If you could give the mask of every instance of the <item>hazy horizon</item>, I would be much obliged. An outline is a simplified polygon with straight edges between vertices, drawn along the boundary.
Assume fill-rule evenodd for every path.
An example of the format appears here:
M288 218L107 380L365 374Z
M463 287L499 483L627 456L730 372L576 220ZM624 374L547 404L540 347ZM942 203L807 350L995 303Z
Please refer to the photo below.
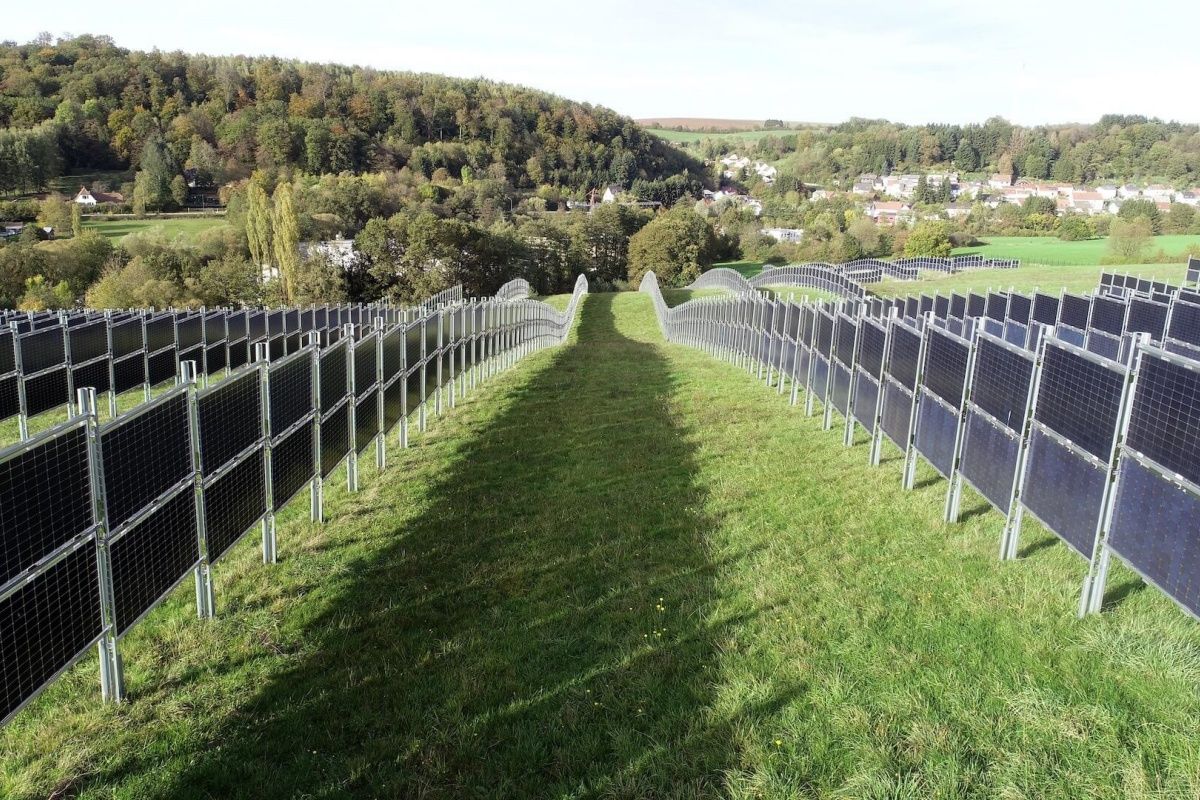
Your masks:
M1173 24L1165 26L1160 16L1122 14L1128 5L1102 0L1083 10L1018 0L999 8L973 8L942 0L894 7L861 4L803 9L771 0L754 8L734 9L693 2L682 13L620 0L604 11L534 0L517 10L471 0L450 6L389 6L369 0L339 3L339 21L317 19L296 5L210 2L203 17L180 25L145 0L124 3L119 19L107 8L78 0L64 0L53 17L73 33L108 35L121 47L226 55L273 56L518 83L579 101L603 105L634 118L773 119L836 123L854 117L909 123L974 123L997 115L1023 125L1090 123L1105 114L1135 114L1183 122L1200 122L1200 113L1180 80L1200 71L1200 52L1189 37L1200 17L1198 6L1172 8ZM3 38L24 43L51 27L42 11L25 6L9 10Z

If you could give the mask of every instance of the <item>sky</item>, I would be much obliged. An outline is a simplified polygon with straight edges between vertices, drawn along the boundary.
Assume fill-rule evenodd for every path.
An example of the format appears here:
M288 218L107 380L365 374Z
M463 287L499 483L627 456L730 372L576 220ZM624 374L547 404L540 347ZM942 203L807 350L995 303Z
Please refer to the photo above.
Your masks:
M165 2L58 0L50 15L38 3L20 2L5 11L0 39L27 42L41 32L108 34L122 47L226 54L267 55L515 82L581 101L604 105L635 118L690 117L836 122L855 116L911 123L978 122L997 115L1022 124L1092 122L1105 113L1139 114L1200 123L1200 51L1194 35L1200 27L1200 3L1172 0L1142 2L1017 0L985 3L969 0L834 2L608 0L604 2L448 0L443 1L341 0L335 3L213 0L185 7Z

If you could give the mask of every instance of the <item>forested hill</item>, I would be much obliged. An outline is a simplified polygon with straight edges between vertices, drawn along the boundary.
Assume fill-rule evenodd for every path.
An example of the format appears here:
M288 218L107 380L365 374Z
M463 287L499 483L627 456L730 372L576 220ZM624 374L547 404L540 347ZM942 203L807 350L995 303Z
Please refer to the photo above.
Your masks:
M696 188L704 179L702 166L644 131L630 119L605 108L571 101L527 88L486 81L269 58L219 57L171 52L141 52L119 48L108 37L86 36L54 41L47 36L28 44L0 43L0 139L26 136L33 150L57 139L58 154L39 153L34 175L17 175L9 164L7 181L44 181L54 173L99 169L137 169L147 140L161 133L176 162L209 172L216 183L245 177L256 169L293 168L312 174L410 169L426 178L491 179L519 192L550 186L572 196L609 184L642 189L643 194ZM0 191L34 187L10 185Z

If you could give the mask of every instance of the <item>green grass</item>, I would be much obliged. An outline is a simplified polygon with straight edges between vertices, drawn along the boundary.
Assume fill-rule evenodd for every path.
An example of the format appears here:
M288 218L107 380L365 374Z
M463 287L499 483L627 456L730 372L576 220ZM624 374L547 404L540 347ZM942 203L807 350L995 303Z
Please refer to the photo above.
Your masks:
M667 141L678 144L688 144L711 139L728 142L751 144L756 143L765 137L779 137L797 132L793 130L776 130L738 131L718 133L708 133L657 128L647 128L648 132Z
M996 258L1020 258L1024 263L1062 265L1098 265L1108 253L1107 239L1097 239L1073 242L1063 241L1053 237L999 237L987 236L983 246L958 248L953 251L955 255L977 253ZM1153 237L1150 254L1161 250L1174 257L1188 247L1200 246L1200 235L1164 235ZM1186 263L1185 257L1178 263Z
M307 523L301 497L280 524L280 564L266 568L249 540L216 568L218 619L199 623L186 585L123 642L131 702L108 708L97 701L95 658L87 659L0 733L0 796L109 798L318 797L674 798L1193 797L1200 791L1200 626L1124 570L1114 571L1108 611L1080 622L1073 615L1085 563L1032 525L1016 562L996 562L1002 520L969 495L961 525L941 522L945 483L923 468L915 492L902 491L896 452L871 469L862 442L851 448L745 372L694 350L662 343L648 297L632 292L587 297L571 343L535 355L438 419L404 451L392 448L384 475L366 467L356 496L334 486L325 528Z
M731 269L740 273L746 278L750 278L756 275L764 269L764 263L759 261L747 260L723 262L713 264L710 269L721 268L726 268Z
M223 215L210 217L170 217L143 219L84 220L84 228L99 231L112 240L119 240L132 233L148 232L159 230L169 238L181 237L189 242L204 232L227 224Z
M1048 266L1022 266L1017 269L973 270L951 275L940 273L925 273L921 279L914 281L887 280L867 287L874 293L883 296L899 296L924 292L944 292L986 289L990 288L1028 292L1038 288L1055 294L1064 288L1073 292L1087 292L1096 290L1103 272L1127 273L1145 277L1151 277L1178 284L1184 281L1186 269L1184 265L1151 264L1147 265L1100 266L1096 265Z
M97 183L101 183L107 187L107 192L119 192L122 184L133 180L134 175L132 171L119 170L111 171L93 171L62 176L52 179L49 183L50 189L69 197L74 197L82 185L94 190Z

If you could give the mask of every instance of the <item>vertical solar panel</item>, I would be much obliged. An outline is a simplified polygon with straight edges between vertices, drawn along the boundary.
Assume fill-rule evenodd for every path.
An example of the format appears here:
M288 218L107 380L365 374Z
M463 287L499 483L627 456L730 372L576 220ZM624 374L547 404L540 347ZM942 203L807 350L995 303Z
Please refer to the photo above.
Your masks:
M1091 305L1089 298L1070 294L1064 294L1061 299L1060 310L1060 322L1080 330L1087 330L1090 315Z
M269 395L270 429L274 437L282 434L313 411L312 362L309 350L294 355L281 362L271 364L269 368Z
M1120 365L1087 357L1078 351L1051 341L1046 347L1036 404L1035 419L1099 459L1108 460L1117 427L1122 393L1126 376Z
M935 328L929 328L923 386L951 406L957 408L961 402L966 378L969 355L969 346L965 341L939 331Z
M188 485L117 538L113 539L110 548L118 634L123 634L189 573L200 562L196 527L195 492Z
M176 391L170 395L113 420L102 428L100 435L104 458L103 465L106 498L110 522L115 527L131 518L161 495L188 477L192 471L190 436L186 394Z
M1125 303L1121 300L1103 297L1094 297L1092 301L1091 315L1089 324L1091 328L1113 335L1119 336L1124 330L1126 307Z
M313 456L313 424L309 422L297 426L283 438L273 443L271 453L272 495L275 511L281 509L314 477L315 467Z
M264 458L264 450L260 447L248 454L227 471L205 484L205 526L210 561L214 563L232 547L248 529L260 520L267 513Z

